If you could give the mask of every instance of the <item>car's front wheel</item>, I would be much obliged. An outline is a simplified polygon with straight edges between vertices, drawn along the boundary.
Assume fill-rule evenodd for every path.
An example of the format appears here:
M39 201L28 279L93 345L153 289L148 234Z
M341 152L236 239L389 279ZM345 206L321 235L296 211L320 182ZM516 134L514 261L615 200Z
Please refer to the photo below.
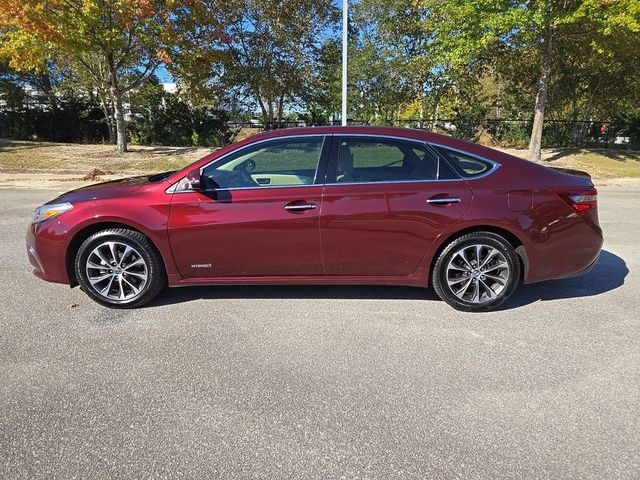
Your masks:
M519 258L513 246L504 238L491 232L475 232L458 237L447 245L439 256L433 269L432 284L439 297L453 307L463 311L484 311L493 310L508 300L516 290L521 277L521 267Z
M165 270L161 257L149 240L141 233L133 230L116 228L100 231L87 238L78 249L75 260L75 273L82 290L95 301L106 306L118 308L129 308L138 307L152 300L164 287L166 280Z

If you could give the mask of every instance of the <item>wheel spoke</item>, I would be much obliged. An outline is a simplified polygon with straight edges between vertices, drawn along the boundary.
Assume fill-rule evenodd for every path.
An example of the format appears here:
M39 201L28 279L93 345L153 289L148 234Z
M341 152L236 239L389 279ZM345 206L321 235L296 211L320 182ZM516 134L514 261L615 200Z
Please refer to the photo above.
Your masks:
M125 258L132 252L135 250L127 244L125 247L125 249L118 263L119 266L122 266Z
M119 263L118 260L116 253L115 243L113 242L108 242L108 244L109 250L112 258L111 262L116 262L117 265Z
M109 265L103 265L97 264L88 260L87 263L87 267L93 269L95 269L104 270L104 269L109 267Z
M479 280L479 282L485 289L491 299L495 298L496 296L496 294L494 290L486 284L483 280Z
M471 299L471 302L475 303L479 303L480 301L480 286L478 281L474 281L476 282L471 282L474 284L474 288L473 295Z
M118 284L120 292L119 299L123 300L126 298L124 289L122 276L119 276L118 279Z
M499 252L497 250L493 249L491 249L489 253L485 257L480 265L481 268L486 266Z
M106 258L102 252L101 253L100 246L93 251L93 253L97 256L98 256L103 263L107 266L111 265L110 264L110 261Z
M140 289L127 280L125 277L122 277L122 279L126 284L130 286L136 296L140 291Z
M108 294L110 290L113 283L115 277L113 275L105 288L100 291L100 293L104 296L108 296Z
M485 277L493 280L496 281L502 285L505 285L506 283L506 279L502 277L494 275L489 275L485 273L484 275Z
M144 260L141 258L139 258L139 259L123 267L123 270L126 271L130 268L137 265L145 264Z
M457 296L462 297L466 294L468 289L472 282L472 280L470 277L469 279L465 285L460 289L456 292L455 292Z
M464 257L463 251L461 251L456 253L456 255L460 257L464 262L470 270L473 270L473 267L469 262L465 256Z
M502 261L501 261L496 264L490 267L485 270L485 273L489 272L502 268L508 268L508 264L506 262Z
M449 286L452 286L468 280L469 280L469 277L458 277L460 278L451 279L447 279Z
M460 271L467 272L471 271L471 269L465 266L460 266L452 263L449 267L450 270L456 270Z
M146 273L141 273L130 271L125 271L127 272L123 272L127 275L129 275L137 277L143 280L146 280L147 278L148 277Z
M481 252L482 246L480 245L475 245L475 252L476 266L479 267L481 262Z
M96 285L96 284L101 282L113 276L113 274L109 273L96 277L89 277L89 280L92 285Z

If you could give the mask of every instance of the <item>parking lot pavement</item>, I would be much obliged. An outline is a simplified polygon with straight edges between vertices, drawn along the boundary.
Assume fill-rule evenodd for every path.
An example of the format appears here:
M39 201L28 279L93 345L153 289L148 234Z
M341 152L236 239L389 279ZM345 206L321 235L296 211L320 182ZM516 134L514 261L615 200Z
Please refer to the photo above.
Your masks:
M222 287L177 289L167 292L159 303L134 311L112 311L92 303L79 290L41 282L30 274L23 238L33 208L54 196L52 191L0 189L0 298L0 478L124 477L401 478L640 478L640 278L640 192L603 188L600 195L600 217L606 235L605 250L595 268L586 276L523 287L506 310L485 314L456 313L427 290L377 287Z

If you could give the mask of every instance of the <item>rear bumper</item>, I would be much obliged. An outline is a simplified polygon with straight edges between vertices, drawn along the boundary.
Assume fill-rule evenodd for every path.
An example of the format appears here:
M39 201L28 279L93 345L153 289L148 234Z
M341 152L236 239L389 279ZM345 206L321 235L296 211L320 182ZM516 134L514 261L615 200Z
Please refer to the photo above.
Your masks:
M587 267L580 271L571 275L569 275L569 277L583 275L589 273L593 268L597 262L600 256L601 251L601 249L596 257ZM566 278L568 277L563 277Z
M583 220L570 224L564 224L562 229L546 238L544 242L534 246L536 251L535 260L535 267L525 283L536 283L542 281L567 278L584 274L589 272L598 260L603 244L602 232L598 226Z
M583 269L578 271L574 273L567 274L562 276L554 277L548 280L556 280L574 277L583 275L589 273L594 267L598 260L600 256L601 251L599 251L597 255L593 261Z
M46 281L67 284L69 283L66 268L65 254L67 245L67 232L57 219L54 218L38 224L31 224L27 231L25 240L28 258L33 270L34 275Z

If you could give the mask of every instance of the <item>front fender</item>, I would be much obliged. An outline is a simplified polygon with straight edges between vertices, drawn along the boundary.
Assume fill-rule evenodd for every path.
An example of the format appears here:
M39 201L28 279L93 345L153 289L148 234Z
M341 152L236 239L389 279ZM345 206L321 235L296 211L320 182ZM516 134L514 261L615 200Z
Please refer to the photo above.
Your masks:
M144 234L155 245L163 260L167 275L174 275L178 273L169 244L167 226L169 207L168 203L164 205L150 205L143 202L136 203L129 199L112 199L108 204L102 205L102 202L88 202L81 211L75 209L69 212L75 214L59 220L68 233L65 254L70 283L74 276L69 271L69 266L73 261L73 253L88 236L104 228L128 228L136 230ZM125 212L128 216L124 217L117 212Z

